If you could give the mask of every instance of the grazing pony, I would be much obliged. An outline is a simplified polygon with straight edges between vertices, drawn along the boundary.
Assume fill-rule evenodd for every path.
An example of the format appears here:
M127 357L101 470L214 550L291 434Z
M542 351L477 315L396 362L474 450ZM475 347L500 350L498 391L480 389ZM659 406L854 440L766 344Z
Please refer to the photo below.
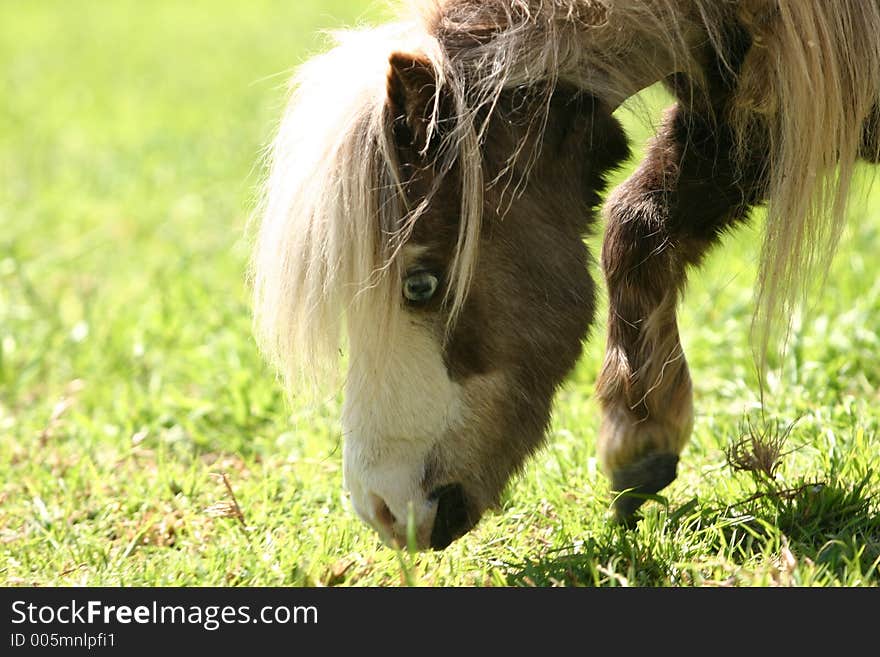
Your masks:
M764 328L772 314L787 314L808 274L824 270L840 233L847 192L857 158L880 160L880 0L426 0L401 22L338 35L338 46L301 66L271 149L252 264L256 336L291 389L306 376L321 380L339 359L340 343L345 343L343 476L355 511L389 543L405 542L410 527L420 548L442 548L471 529L544 438L554 393L575 364L594 316L595 295L584 238L594 224L607 173L628 157L627 139L612 113L621 102L661 80L677 98L637 170L605 201L606 230L601 258L609 299L607 351L596 391L603 411L597 452L614 490L636 492L616 498L615 510L623 520L632 517L644 496L670 484L693 423L691 380L677 332L676 307L688 267L697 265L722 232L744 221L754 205L769 202L756 320Z

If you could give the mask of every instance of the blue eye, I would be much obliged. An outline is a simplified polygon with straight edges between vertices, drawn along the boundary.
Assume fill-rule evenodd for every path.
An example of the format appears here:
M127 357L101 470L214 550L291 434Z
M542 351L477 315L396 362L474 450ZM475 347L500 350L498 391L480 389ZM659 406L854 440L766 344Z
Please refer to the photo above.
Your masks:
M433 297L439 286L439 277L432 273L427 271L419 271L409 275L404 279L403 288L403 295L410 303L425 303Z

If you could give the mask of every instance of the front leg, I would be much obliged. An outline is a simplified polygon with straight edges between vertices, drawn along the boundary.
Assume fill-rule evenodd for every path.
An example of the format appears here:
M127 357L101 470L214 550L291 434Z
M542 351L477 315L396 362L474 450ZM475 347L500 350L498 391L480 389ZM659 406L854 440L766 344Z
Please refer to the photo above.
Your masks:
M622 521L631 518L647 494L653 494L675 480L678 458L691 434L693 419L692 384L677 328L676 307L686 279L686 267L697 264L723 231L745 217L750 206L761 200L763 161L760 155L738 167L734 164L731 131L722 121L694 115L678 104L667 113L662 128L636 172L613 193L606 206L608 223L601 257L609 293L609 320L605 360L597 385L597 395L603 412L597 453L615 491L630 491L636 495L620 495L615 502L615 512Z

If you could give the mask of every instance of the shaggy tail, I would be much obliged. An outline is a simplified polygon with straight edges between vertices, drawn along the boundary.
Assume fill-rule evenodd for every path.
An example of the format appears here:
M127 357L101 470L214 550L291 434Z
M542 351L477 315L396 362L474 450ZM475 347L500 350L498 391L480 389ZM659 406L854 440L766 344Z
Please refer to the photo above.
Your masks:
M869 115L880 99L880 3L876 0L741 0L738 16L753 36L753 44L743 66L731 119L741 147L746 149L756 127L769 136L770 160L768 191L770 200L758 287L758 308L753 325L760 364L764 365L775 317L791 318L794 307L804 300L808 281L826 273L843 228L847 198L860 150L864 153L864 132ZM784 319L778 327L788 333L790 327Z

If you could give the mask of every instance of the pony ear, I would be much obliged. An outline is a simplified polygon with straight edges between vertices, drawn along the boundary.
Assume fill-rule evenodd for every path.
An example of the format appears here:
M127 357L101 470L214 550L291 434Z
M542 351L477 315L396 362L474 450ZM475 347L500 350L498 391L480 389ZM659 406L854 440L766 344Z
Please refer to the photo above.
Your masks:
M430 154L437 140L436 123L434 129L429 128L438 102L436 77L431 62L422 55L397 52L390 55L387 82L387 107L395 140L398 147L421 159ZM445 103L439 102L439 109L443 109Z

